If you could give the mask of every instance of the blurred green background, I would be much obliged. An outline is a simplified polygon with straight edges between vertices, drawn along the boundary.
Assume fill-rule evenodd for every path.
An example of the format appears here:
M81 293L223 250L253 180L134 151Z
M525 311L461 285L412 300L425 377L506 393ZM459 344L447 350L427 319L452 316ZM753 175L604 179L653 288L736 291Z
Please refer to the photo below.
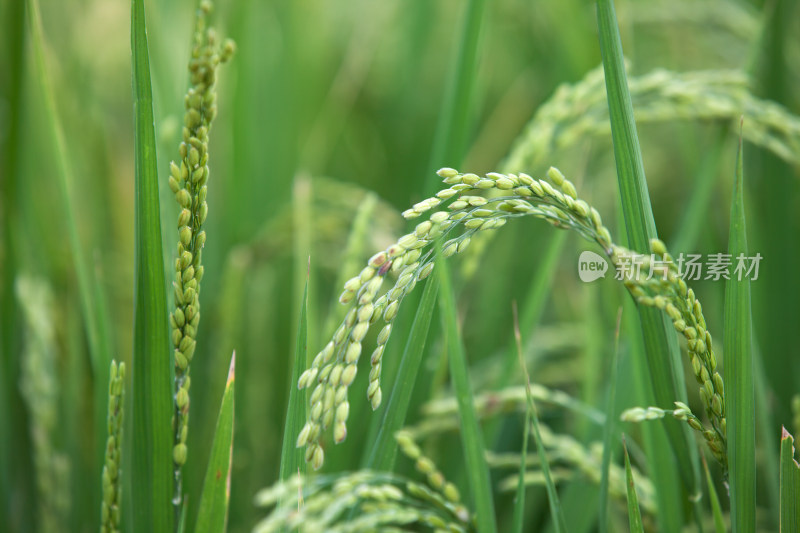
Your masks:
M255 492L276 481L299 307L309 256L309 356L321 348L336 325L338 281L358 272L362 261L406 232L400 212L430 194L435 136L455 64L465 3L452 0L218 2L212 21L221 33L237 41L237 55L219 74L219 115L212 131L202 324L194 360L189 458L185 471L190 509L198 499L230 355L236 349L238 374L230 531L248 531L264 513L252 504ZM25 5L21 0L1 0L0 207L1 238L0 529L36 532L39 501L32 447L32 405L20 387L30 344L44 340L51 367L37 371L51 376L45 397L54 412L47 438L69 474L53 486L66 490L61 531L93 531L97 528L102 451L96 431L98 374L90 361L53 146L32 59ZM84 255L104 306L111 358L131 361L133 297L133 131L130 64L130 5L112 0L47 0L41 4L48 65L73 175L74 212ZM458 158L444 164L477 174L500 168L527 123L562 83L576 83L601 63L593 2L497 0L487 3L482 19L477 66ZM616 2L622 35L632 77L660 68L676 71L740 69L748 74L751 93L800 114L800 2L692 1ZM763 256L759 278L753 285L755 333L774 442L761 443L765 461L777 450L780 423L792 426L791 397L800 391L799 284L800 176L797 165L747 143L745 149L749 245ZM673 253L726 251L738 120L662 120L639 127L658 234L668 243L691 242L693 248ZM602 410L617 307L626 296L612 279L585 286L576 277L577 255L589 246L570 234L548 288L549 295L537 329L524 331L533 381L562 389ZM549 226L528 220L507 225L480 253L452 261L475 387L491 387L511 338L511 301L524 299L555 233ZM165 262L173 262L177 207L167 186L169 160L177 159L194 1L146 2L161 185ZM590 135L534 155L536 166L517 169L538 177L551 165L558 166L614 228L617 186L609 136ZM327 455L326 471L356 468L366 447L363 438L370 421L362 375L353 388L350 438ZM411 408L448 392L436 353L441 344L438 317L429 336L424 378ZM697 283L711 331L721 340L723 284ZM682 223L700 175L711 173L709 199L689 231ZM596 438L575 415L552 414L547 423L586 442ZM20 279L33 280L46 296L29 312L14 290ZM389 383L404 343L401 329L389 343L383 383ZM530 492L532 529L547 523L544 491ZM497 439L497 449L519 450L519 428L511 427ZM440 467L451 474L459 471L459 454L442 454ZM369 220L367 233L350 235L358 212ZM415 302L408 301L398 321L409 328ZM510 494L498 495L500 517L510 514ZM459 441L448 436L432 448L441 453ZM622 394L619 409L642 404ZM623 342L621 367L631 364Z

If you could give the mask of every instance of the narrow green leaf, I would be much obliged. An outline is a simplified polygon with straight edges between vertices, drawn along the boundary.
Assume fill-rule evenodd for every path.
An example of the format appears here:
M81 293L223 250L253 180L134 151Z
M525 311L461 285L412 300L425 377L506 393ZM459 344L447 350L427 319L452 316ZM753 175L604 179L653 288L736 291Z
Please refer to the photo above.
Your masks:
M759 347L758 339L753 338L753 355L755 398L757 438L756 442L762 465L760 473L766 488L765 492L768 502L769 525L774 528L778 526L778 519L780 512L780 490L779 447L772 446L776 424L774 423L775 413L771 404L771 395L774 394L765 376L764 359ZM755 332L757 327L753 326Z
M719 499L705 458L701 455L702 464L704 469L709 498L711 506L715 527L715 533L726 533L723 515Z
M792 435L782 426L780 457L780 532L787 532L800 531L800 465L794 458L794 440Z
M300 173L294 177L292 192L292 218L293 222L292 243L295 259L294 271L295 287L294 294L298 293L300 289L301 273L304 267L306 271L305 282L306 291L312 275L310 258L312 251L312 212L313 182L308 174ZM306 307L304 312L305 318L305 342L316 346L315 338L316 318L312 313L316 311L316 307L309 309L306 295L303 303ZM311 360L306 360L303 365L310 365Z
M289 390L289 397L285 422L280 467L280 480L284 481L297 472L305 473L306 469L303 450L296 447L296 440L304 425L306 418L306 394L297 388L298 381L306 366L307 352L307 324L308 278L307 276L300 311L300 315L297 333L295 356Z
M563 533L567 531L565 519L556 487L552 479L549 463L541 436L537 412L531 390L531 383L522 353L522 343L516 306L515 304L513 309L514 321L514 330L518 359L525 378L526 387L527 409L531 426L533 431L541 468L545 483L551 514L550 518L556 533ZM522 471L520 483L524 485L524 471Z
M524 524L525 496L526 489L525 480L525 475L527 460L527 452L529 435L531 430L530 421L534 413L531 409L531 405L527 404L524 422L523 446L520 459L519 476L517 489L514 506L512 532L522 533ZM515 300L513 306L515 345L517 349L518 358L520 362L524 366L524 360L522 356L522 351L518 312Z
M556 232L549 237L549 241L542 254L536 272L531 280L527 295L522 301L522 307L520 315L520 328L525 331L531 331L538 325L544 310L547 298L550 293L555 275L558 268L558 262L569 234L565 232ZM509 385L515 373L518 363L515 346L511 343L504 361L503 371L496 388L500 389ZM494 433L487 431L488 436Z
M411 399L416 383L440 283L437 275L428 278L424 291L411 328L388 402L384 408L377 435L362 464L363 467L378 471L392 471L398 450L394 435L404 425ZM444 261L438 260L435 269L444 269Z
M623 435L623 444L625 468L626 472L627 500L628 510L630 529L631 533L642 533L644 532L636 490L629 457L625 440Z
M34 56L38 80L42 94L47 117L58 170L58 183L61 201L66 219L65 224L77 280L93 372L104 384L101 388L105 398L105 384L108 380L107 369L110 362L110 347L108 337L108 329L105 324L104 315L99 311L89 266L85 260L74 209L77 204L74 198L75 184L62 125L58 115L54 93L44 52L44 41L38 0L28 0L28 10Z
M725 358L724 373L726 388L726 412L731 508L731 523L733 533L755 531L756 487L755 443L755 394L753 372L750 285L749 277L736 269L726 283L724 318L724 350ZM748 257L744 208L742 141L740 137L731 210L728 250L733 264Z
M2 48L7 52L4 56L4 79L2 91L4 102L4 137L0 145L0 247L4 266L0 271L0 435L29 435L22 411L14 407L23 403L18 388L19 349L21 322L14 296L14 284L17 273L20 269L19 244L26 241L18 199L23 177L20 171L24 128L28 126L23 119L25 107L23 103L28 96L25 91L27 50L24 45L26 30L26 11L25 2L9 2L4 7L2 26ZM30 465L32 449L26 438L0 439L0 523L11 524L13 515L24 516L23 521L28 522L32 513L30 502L34 502L31 484L19 479L31 477L22 465ZM12 493L22 504L13 504Z
M670 509L680 509L682 498L681 483L665 426L668 424L644 424L640 426L642 443L646 456L648 473L654 484L657 507L656 519L660 530L671 532L680 531L682 520L682 513L669 512ZM653 405L655 401L652 385L646 358L636 355L645 353L645 348L640 317L636 312L636 303L631 299L625 299L623 303L623 315L625 336L628 343L629 363L632 367L635 380L633 386L636 390L636 404Z
M101 289L85 258L75 213L76 202L73 194L76 188L63 128L57 111L55 95L50 77L44 49L45 45L38 0L28 0L28 12L32 46L36 68L36 75L44 102L58 174L59 195L64 212L66 232L68 237L78 288L84 327L88 343L89 358L94 379L93 395L95 444L95 459L91 464L99 469L103 459L107 402L108 369L112 350L107 317L101 298ZM90 489L92 498L99 498L99 490L94 486Z
M633 113L633 106L628 88L621 42L613 0L597 0L597 16L616 166L623 214L630 248L641 253L649 251L649 241L657 235ZM649 370L657 405L671 405L675 400L687 401L679 348L676 335L666 315L654 308L638 306ZM696 447L685 425L665 424L671 447L677 459L682 481L689 494L696 495L699 485L699 461Z
M230 497L231 473L231 466L233 451L234 408L235 370L235 351L231 358L230 367L226 384L222 399L207 470L200 501L195 533L224 533L227 527L228 509Z
M696 250L697 242L706 225L707 216L713 197L714 187L723 152L729 135L729 129L725 127L718 130L715 134L709 148L705 151L695 177L693 187L688 195L686 207L674 240L669 248L676 254Z
M617 366L619 347L619 341L622 322L622 307L619 308L617 319L614 349L609 374L609 382L606 406L606 422L603 429L603 450L601 472L598 520L598 528L601 533L605 533L608 529L608 508L609 474L612 452L613 436L616 432L616 422L617 418L615 410L616 385L618 370Z
M457 317L456 305L450 275L445 262L441 262L437 268L440 285L439 301L446 337L452 383L458 406L461 425L461 436L467 470L467 477L477 516L477 528L479 533L496 533L496 521L489 470L485 458L485 450L483 438L475 410L464 347L461 339Z
M525 477L527 458L527 452L529 435L531 430L530 420L533 415L529 404L526 410L525 417L523 440L523 444L520 459L519 476L516 494L515 497L513 515L512 532L522 533L524 529L524 517L526 492Z
M143 0L131 0L131 34L134 113L135 185L135 259L133 369L132 375L133 430L131 450L132 470L128 477L132 484L133 531L171 532L174 528L171 425L172 409L172 366L170 357L164 267L161 238L156 151L144 4Z
M442 109L436 131L431 158L431 168L435 169L443 165L455 166L461 163L467 143L467 139L470 132L471 103L476 77L479 43L486 0L467 0L465 7L464 18L459 31L459 39L457 57L450 74ZM431 173L426 184L427 194L433 194L439 186L439 182L435 174Z

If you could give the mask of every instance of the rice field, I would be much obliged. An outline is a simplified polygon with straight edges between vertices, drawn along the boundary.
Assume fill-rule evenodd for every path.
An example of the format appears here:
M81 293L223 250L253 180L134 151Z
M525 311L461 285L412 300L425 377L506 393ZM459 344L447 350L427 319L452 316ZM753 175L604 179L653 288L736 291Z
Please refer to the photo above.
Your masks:
M800 3L721 0L662 2L472 0L199 2L0 0L0 360L0 530L11 532L335 532L356 531L573 532L800 532L800 458L793 445L800 430L799 338L800 124Z

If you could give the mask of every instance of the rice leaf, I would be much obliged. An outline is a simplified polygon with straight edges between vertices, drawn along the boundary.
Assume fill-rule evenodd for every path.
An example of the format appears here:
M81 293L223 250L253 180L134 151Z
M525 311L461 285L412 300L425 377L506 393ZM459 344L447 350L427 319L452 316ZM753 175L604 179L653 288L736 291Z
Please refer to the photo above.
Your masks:
M289 396L286 415L280 464L280 480L284 481L293 475L299 473L303 474L307 471L303 451L296 447L296 438L302 429L306 419L306 394L298 390L296 385L306 365L307 353L307 324L308 280L307 276L300 309L300 313L291 381L290 380Z
M105 385L108 380L108 369L111 350L108 336L109 332L104 315L98 308L96 289L91 280L90 269L85 259L74 208L78 205L73 194L76 189L63 129L56 107L56 102L44 50L45 46L38 0L28 0L28 12L37 77L42 94L50 131L58 170L58 184L62 206L64 210L65 224L77 280L81 305L89 347L90 358L94 375L102 382L102 398L106 397ZM105 404L101 402L104 419Z
M20 321L13 296L15 275L18 268L17 259L19 215L14 199L18 198L20 157L20 144L22 127L25 47L17 44L25 41L25 6L23 2L11 2L6 8L3 18L3 47L10 52L5 57L5 80L3 94L6 108L4 141L0 145L0 174L3 178L0 182L0 252L3 258L4 267L0 276L0 435L28 433L19 423L20 417L12 406L22 404L16 387L19 328ZM21 494L21 500L31 502L33 498L26 487L17 482L11 464L30 464L29 454L30 446L26 446L21 439L0 439L0 523L11 523L11 493ZM23 507L19 514L27 514Z
M705 458L701 455L702 464L704 469L709 498L710 501L715 528L715 533L726 533L726 528L724 522L722 511L719 499Z
M361 466L377 471L392 471L398 450L394 435L404 425L412 395L416 383L440 283L438 276L433 276L428 279L410 331L389 399L383 410L378 433ZM445 268L441 259L435 268L440 269Z
M549 296L562 252L569 234L565 232L557 232L549 237L549 241L538 261L538 267L532 279L526 296L522 302L522 307L520 315L520 329L526 331L532 331L539 323ZM497 388L501 389L509 385L515 373L518 362L515 346L511 344L503 363L503 369Z
M682 518L678 513L669 512L668 509L681 509L681 485L674 458L671 453L670 443L666 431L665 424L642 424L640 428L649 474L655 487L657 507L656 520L661 531L679 531ZM649 405L655 403L649 371L646 358L636 355L646 353L639 316L636 312L635 303L631 298L623 301L623 316L626 341L628 342L629 362L633 368L637 401ZM667 510L661 513L660 509Z
M107 388L109 367L112 349L106 311L102 302L101 289L84 255L75 212L76 201L74 195L76 188L63 128L57 111L54 91L45 57L45 45L38 0L28 0L29 24L36 68L36 75L44 102L58 174L58 186L72 258L77 283L93 378L93 392L95 451L94 459L90 464L98 469L103 460L107 403ZM99 488L93 485L90 491L93 500L99 497Z
M761 461L761 473L765 488L769 521L769 525L773 528L777 528L780 512L780 475L779 462L780 448L772 445L776 425L773 418L777 415L773 411L770 400L772 391L765 375L765 362L757 339L753 338L753 356L756 418L756 427L757 433L756 444Z
M756 485L755 444L755 397L753 372L750 285L749 278L745 274L739 280L735 270L726 284L724 318L724 351L725 357L724 376L727 389L725 410L727 422L727 431L731 509L731 523L733 533L755 531ZM748 257L744 208L742 141L740 137L739 151L737 159L731 209L728 251L735 266L738 257Z
M627 446L623 435L623 444L626 478L628 514L631 533L643 533L644 531L633 476Z
M297 294L300 290L301 274L305 266L306 273L304 285L306 289L313 275L310 259L312 251L312 211L313 183L308 174L300 173L294 177L292 192L292 222L293 230L292 234L295 263L293 271L296 273L293 293ZM307 293L304 298L305 312L305 341L315 345L316 321L316 306L308 308ZM303 365L310 364L311 360L306 360ZM293 308L296 313L298 308Z
M800 531L800 465L794 458L794 440L792 436L783 426L782 429L780 456L780 532Z
M713 196L715 181L722 157L722 153L728 137L728 128L720 129L716 132L709 148L702 157L694 182L694 186L688 196L684 215L676 232L676 237L670 248L677 253L690 251L696 249L697 242L706 225L707 216Z
M608 508L609 474L612 451L612 441L616 426L615 400L618 369L619 341L622 322L622 307L619 308L617 320L614 349L610 366L608 392L606 406L606 422L603 428L603 450L601 472L598 520L598 528L601 533L608 531Z
M235 367L235 351L231 358L230 367L226 384L222 399L207 470L203 487L195 529L195 533L223 533L227 529L228 509L230 497L231 467L233 452Z
M523 443L520 459L519 476L514 506L512 531L522 533L524 523L525 495L526 489L525 480L528 440L531 429L530 424L530 420L533 414L530 408L530 404L527 404L524 420L525 420L524 426ZM513 306L515 325L515 337L518 356L520 359L522 354L521 343L519 340L519 322L516 301L514 301Z
M467 137L470 132L471 102L475 84L479 43L486 0L470 0L466 3L464 17L459 32L457 58L450 74L441 112L437 126L431 157L431 168L435 169L445 165L453 166L461 163L467 143ZM439 185L438 179L434 174L430 174L425 188L427 194L433 194Z
M530 420L533 415L529 404L526 410L525 417L522 451L521 450L519 473L517 488L514 502L512 532L522 533L524 529L524 517L526 492L525 477L527 457L528 440L531 429Z
M550 518L556 533L563 533L567 532L565 519L556 488L552 478L549 463L540 431L538 417L532 393L530 380L522 353L522 345L516 306L514 306L514 329L518 358L525 378L528 420L532 428L539 458L540 466L544 479L551 514ZM524 485L524 458L523 461L520 483Z
M131 0L131 35L134 113L135 187L135 261L133 362L132 366L133 434L131 447L132 470L127 479L131 480L133 531L173 532L175 518L172 503L173 496L171 419L172 415L172 367L169 344L164 265L162 250L155 136L144 4L143 0Z
M634 120L631 98L628 89L620 36L612 0L597 0L597 15L614 150L622 208L630 249L644 253L648 251L650 239L658 237L651 206L638 137ZM677 338L666 315L655 309L638 306L647 358L657 405L670 405L676 400L687 401ZM681 425L665 424L671 447L677 459L682 481L689 494L695 494L699 485L699 461L696 448L687 428Z
M441 263L437 269L440 285L439 302L447 341L448 357L453 387L458 404L461 427L461 436L467 470L466 474L476 513L477 529L479 533L496 533L496 521L491 482L488 467L485 458L485 450L482 432L477 419L469 377L465 352L458 325L455 299L449 272L445 263Z

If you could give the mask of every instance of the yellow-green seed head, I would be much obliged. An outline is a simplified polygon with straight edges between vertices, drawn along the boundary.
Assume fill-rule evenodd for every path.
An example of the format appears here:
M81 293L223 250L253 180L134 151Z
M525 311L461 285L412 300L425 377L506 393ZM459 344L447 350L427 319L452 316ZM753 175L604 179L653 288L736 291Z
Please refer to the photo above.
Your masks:
M340 364L336 364L333 368L330 373L328 380L331 386L335 387L339 385L344 366ZM327 393L326 396L326 410L333 406L328 404L327 400ZM333 402L333 397L329 400L332 405Z
M173 460L175 464L180 465L185 464L187 458L188 452L187 446L183 443L179 443L173 447Z
M357 362L360 356L362 348L360 341L354 341L349 344L345 356L345 362L349 363L353 363Z
M369 329L369 321L357 323L353 329L350 336L353 342L359 343L363 340L367 333Z
M375 365L381 362L382 356L386 345L378 345L372 353L370 361L371 365Z
M501 177L496 180L495 184L498 189L504 190L508 190L514 188L514 182L506 177Z
M335 422L333 431L334 441L338 444L342 442L346 439L347 433L346 424L343 422Z
M379 252L374 255L370 258L368 263L371 267L375 268L379 268L385 264L388 258L388 257L386 252Z
M373 412L375 410L380 406L382 398L382 394L381 390L378 386L373 394L369 396L370 401Z
M189 362L186 357L180 350L176 349L174 353L175 361L177 367L183 371L185 371L188 366Z
M444 485L443 494L447 500L454 503L460 501L460 495L458 490L452 483L448 482Z
M176 404L179 409L183 409L189 402L189 397L188 392L185 388L180 388L176 395Z
M354 360L353 364L348 364L343 370L340 382L345 387L349 387L353 382L356 376L357 372L357 367Z
M362 283L366 283L374 277L377 271L376 269L369 266L365 266L362 270L359 276L359 278Z

